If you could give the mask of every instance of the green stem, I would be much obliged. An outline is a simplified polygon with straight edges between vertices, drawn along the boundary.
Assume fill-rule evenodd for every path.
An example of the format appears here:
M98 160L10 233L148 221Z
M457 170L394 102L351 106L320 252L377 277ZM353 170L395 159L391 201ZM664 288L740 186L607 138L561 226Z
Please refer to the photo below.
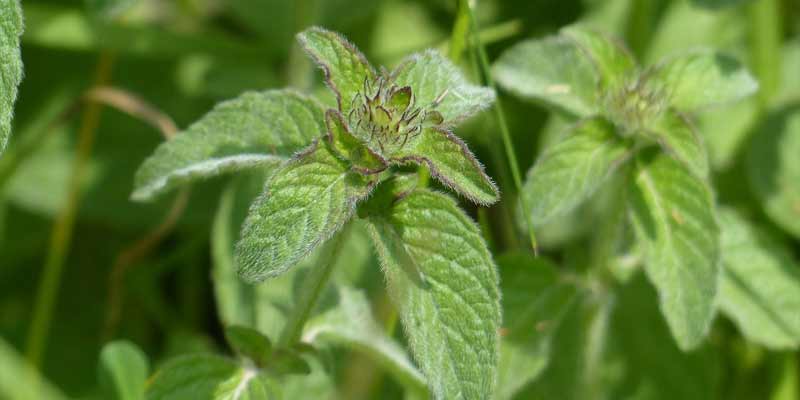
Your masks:
M312 268L305 279L293 312L288 319L280 336L278 343L280 347L290 347L299 341L305 324L329 280L335 265L345 237L348 231L346 227L326 244L327 248L325 254L321 257L322 265Z
M497 123L501 132L503 143L514 184L517 193L521 195L522 180L514 147L509 128L505 116L500 98L498 97L495 101L493 109ZM478 26L471 9L468 0L459 0L459 7L467 15L470 22L471 29L472 49L475 54L480 67L483 84L490 87L496 91L496 86L492 78L487 54L485 49L480 40ZM531 246L535 254L538 254L538 247L534 231L529 213L529 209L525 203L524 197L520 196L519 199L527 227Z
M750 52L753 69L760 83L759 100L762 108L766 107L777 91L780 84L781 62L781 42L782 30L781 9L779 0L759 0L751 5L749 12L750 16L751 40Z

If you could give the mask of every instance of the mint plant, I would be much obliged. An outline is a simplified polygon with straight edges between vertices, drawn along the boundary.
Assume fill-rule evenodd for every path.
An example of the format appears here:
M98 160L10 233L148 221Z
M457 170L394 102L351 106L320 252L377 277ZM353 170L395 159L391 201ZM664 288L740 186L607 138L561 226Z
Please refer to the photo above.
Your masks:
M668 58L652 66L640 67L624 47L604 35L579 27L567 27L558 35L519 43L503 54L494 66L495 75L502 86L518 96L540 102L575 122L558 140L547 148L529 172L521 195L526 199L532 224L541 225L572 212L614 177L622 177L626 190L615 202L624 202L636 233L635 245L642 254L645 271L659 294L661 310L678 345L685 350L697 347L704 337L715 314L720 272L720 231L714 194L711 189L706 148L690 119L692 114L715 105L736 101L754 93L759 87L754 79L734 58L711 51L696 51Z
M0 155L4 151L11 133L11 123L14 105L17 95L17 88L22 78L23 72L20 51L20 39L23 29L23 20L20 6L18 0L6 0L0 7L0 61L0 107Z
M500 321L498 278L495 265L478 228L449 196L420 186L414 176L402 173L400 167L410 165L428 168L432 177L464 198L482 206L498 201L498 189L462 140L451 132L455 126L490 105L494 97L493 90L471 85L451 62L433 50L407 57L394 70L375 69L355 47L337 33L313 27L297 35L302 47L323 71L326 83L337 99L335 108L327 108L312 98L289 89L247 93L219 105L177 137L161 145L138 171L133 199L146 201L177 187L223 173L254 169L269 170L262 194L253 203L243 225L235 256L241 278L254 284L284 274L315 249L332 238L356 217L367 222L381 261L391 297L397 307L413 352L434 398L488 398L493 391L498 357L498 332ZM309 274L300 302L306 309L295 310L282 334L277 349L286 349L295 344L309 312L327 278L329 266L321 265ZM184 363L165 367L151 386L150 398L170 398L162 382L181 375ZM259 367L238 372L239 384L260 373ZM206 382L209 391L220 390L229 380ZM420 380L413 372L406 372L406 380L413 383ZM197 360L185 362L185 366L202 364Z

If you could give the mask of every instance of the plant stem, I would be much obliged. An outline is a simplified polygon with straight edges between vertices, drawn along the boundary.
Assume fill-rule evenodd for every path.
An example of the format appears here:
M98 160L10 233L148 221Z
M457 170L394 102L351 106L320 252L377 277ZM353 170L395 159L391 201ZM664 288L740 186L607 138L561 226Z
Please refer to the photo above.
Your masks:
M28 336L26 356L30 364L34 367L39 367L46 345L46 341L52 318L55 301L58 295L60 280L72 238L72 230L82 195L81 185L94 143L102 106L95 103L88 103L82 116L76 155L72 168L67 199L56 220L52 231L50 245L43 271L43 276L37 294L31 325ZM96 68L95 86L103 85L109 81L113 64L113 56L108 53L102 53Z
M762 108L766 107L777 91L780 84L781 60L781 41L782 31L781 8L779 0L759 0L751 5L749 12L750 18L751 40L750 50L752 67L760 83L759 100Z
M325 252L320 258L323 264L313 268L312 267L305 279L292 314L289 317L279 338L278 345L281 347L290 347L299 341L305 324L330 278L335 265L345 237L348 231L348 227L346 227L326 244L327 248Z
M505 116L500 98L498 97L495 101L493 109L498 126L501 132L503 143L516 192L521 194L522 180L513 143ZM469 20L471 29L471 47L477 58L481 73L484 85L490 87L496 91L496 86L491 75L488 58L484 47L480 40L478 26L470 6L468 0L459 0L459 7L463 10ZM529 236L530 244L535 254L538 254L538 247L528 208L523 197L519 197Z

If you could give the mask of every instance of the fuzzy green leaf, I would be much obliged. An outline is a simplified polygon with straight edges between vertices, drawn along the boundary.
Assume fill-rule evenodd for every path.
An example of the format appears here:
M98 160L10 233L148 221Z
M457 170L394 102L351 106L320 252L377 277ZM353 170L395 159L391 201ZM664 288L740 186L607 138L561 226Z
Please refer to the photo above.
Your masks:
M538 101L562 111L582 117L596 113L596 102L597 78L592 64L575 42L562 36L551 36L541 39L524 41L515 45L505 52L494 65L493 72L499 84L505 89L521 97Z
M708 158L704 143L692 124L686 117L673 110L666 110L650 128L663 148L681 162L695 174L699 177L704 178L708 177L709 167Z
M320 244L324 242L343 226L353 215L357 201L367 196L373 187L358 174L349 172L347 164L337 159L326 146L315 142L311 147L274 174L267 184L264 192L254 203L242 229L241 239L236 248L236 258L240 276L248 282L257 282L280 275L294 265Z
M385 334L382 328L373 318L369 303L367 299L362 292L343 287L339 291L339 303L337 307L309 321L304 328L303 341L317 345L326 343L348 347L364 352L368 356L387 370L402 384L411 391L423 397L428 394L425 378L412 363L404 349L392 339Z
M327 85L336 95L340 111L346 115L350 112L352 100L359 92L363 91L365 80L372 81L375 77L375 71L361 52L351 43L340 34L317 27L312 27L298 34L298 40L309 55L324 72Z
M731 210L720 213L723 277L720 288L720 310L733 319L748 339L774 349L795 348L800 344L800 273L800 267L793 260L790 252L778 241L753 227L744 219Z
M415 190L398 200L384 216L370 216L370 226L387 281L390 295L398 310L413 353L427 378L434 399L486 399L492 395L498 362L498 333L501 315L499 301L498 278L494 263L479 230L449 197L425 190ZM393 256L398 251L406 251L415 266L401 266ZM422 281L408 273L409 268L418 271Z
M23 31L23 20L21 8L18 0L4 0L0 5L0 135L0 155L4 151L11 133L11 122L19 84L23 75L23 69L20 51L20 36Z
M385 170L387 167L386 161L379 155L374 152L351 133L341 114L335 110L330 109L326 111L327 138L332 149L345 160L350 162L355 170L363 174L374 174Z
M562 216L577 207L598 189L601 185L629 156L629 145L615 133L614 126L604 119L597 117L581 121L570 130L563 139L546 149L535 165L529 171L522 192L526 204L532 207L530 215L533 224L541 225L555 217Z
M693 111L706 107L732 102L743 98L756 92L758 88L758 83L742 64L733 58L725 55L711 52L695 52L670 59L663 62L655 68L654 79L662 85L672 105L682 111Z
M147 400L173 400L196 399L223 400L267 400L280 398L277 384L252 367L241 365L230 359L208 354L210 355L192 355L179 357L169 361L151 378L146 394Z
M499 198L499 192L496 186L485 172L483 167L477 160L462 140L449 131L439 128L427 128L422 130L420 135L393 155L392 161L399 163L411 162L426 165L430 170L432 176L450 188L477 204L488 205L496 202Z
M608 36L582 27L574 26L561 29L561 34L569 38L579 46L592 63L598 76L601 90L614 90L624 84L633 74L637 68L636 62L626 48L620 43Z
M719 270L719 233L711 191L704 181L694 175L680 163L667 155L654 151L648 151L637 159L637 169L629 196L633 219L639 241L645 252L645 271L659 293L661 309L678 344L684 350L695 348L703 339L713 318Z
M410 86L413 90L417 107L427 107L439 101L438 106L434 109L443 115L445 126L452 127L489 106L495 100L495 94L491 89L474 85L468 82L459 69L450 61L435 50L430 50L407 57L393 73L396 78L395 83L399 86Z
M149 374L149 363L147 357L138 347L127 341L117 341L104 346L100 356L100 383L104 393L104 398L112 400L140 400L144 399L145 383Z
M211 111L173 139L160 145L138 170L135 179L134 200L148 200L166 191L199 179L244 169L267 165L277 165L299 150L307 146L325 131L323 110L313 99L289 90L271 90L263 92L248 92L237 98L219 104Z
M255 329L249 327L238 325L225 327L225 337L230 346L239 354L252 360L258 366L264 366L272 353L272 346L270 340L265 336Z

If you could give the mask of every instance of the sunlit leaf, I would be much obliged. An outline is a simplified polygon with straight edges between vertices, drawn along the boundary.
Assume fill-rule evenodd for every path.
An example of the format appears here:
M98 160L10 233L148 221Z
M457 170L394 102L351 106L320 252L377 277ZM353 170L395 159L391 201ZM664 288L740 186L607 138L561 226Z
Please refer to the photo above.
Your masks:
M149 374L149 363L146 356L138 347L127 341L118 341L110 343L104 347L100 355L100 384L104 391L105 398L112 400L140 400L144 399L145 383Z
M637 69L636 63L629 51L619 42L604 34L579 26L573 26L562 29L561 34L575 42L592 62L599 79L601 90L613 90L618 88L633 76Z
M23 30L23 19L20 5L18 0L5 0L0 5L0 61L0 98L0 155L4 151L11 133L11 122L19 84L23 74L23 69L20 51L20 36Z
M29 364L18 351L0 337L0 398L15 399L60 400L68 399L64 395L41 375L37 371L32 369Z
M666 110L650 128L665 151L673 156L699 177L706 178L709 171L708 158L705 146L701 138L695 129L694 125L684 116L673 110Z

